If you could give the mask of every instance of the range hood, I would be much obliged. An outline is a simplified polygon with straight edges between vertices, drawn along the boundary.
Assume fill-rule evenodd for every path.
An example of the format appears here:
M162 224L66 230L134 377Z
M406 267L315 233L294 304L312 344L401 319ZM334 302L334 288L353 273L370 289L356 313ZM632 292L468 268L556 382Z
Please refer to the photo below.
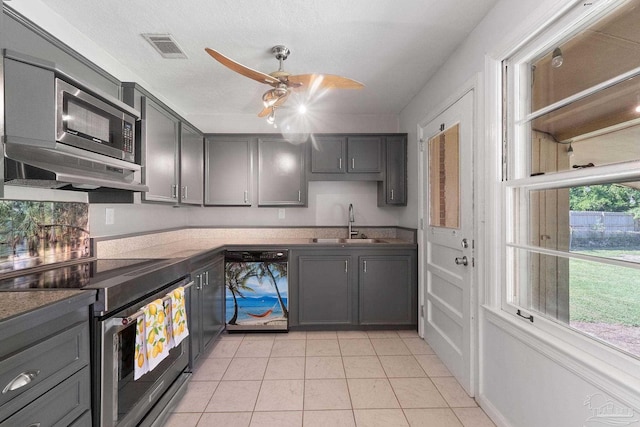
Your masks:
M76 189L89 190L101 188L107 188L140 192L148 192L148 186L139 183L140 169L139 165L79 149L59 143L54 143L49 147L37 146L12 142L12 138L7 138L4 148L5 166L5 185L15 185L48 188L61 188L71 186Z

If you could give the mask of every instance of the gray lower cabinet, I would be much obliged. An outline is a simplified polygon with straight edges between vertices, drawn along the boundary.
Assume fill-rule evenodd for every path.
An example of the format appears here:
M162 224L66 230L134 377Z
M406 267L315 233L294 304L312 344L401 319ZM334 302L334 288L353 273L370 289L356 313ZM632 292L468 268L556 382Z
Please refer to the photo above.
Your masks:
M95 294L87 292L48 304L38 309L15 316L0 323L0 390L0 427L19 426L91 426L91 396L89 326L89 305L95 301Z
M250 206L252 199L253 164L252 145L253 138L233 136L212 136L205 139L205 205Z
M385 141L384 148L385 169L384 180L378 182L378 206L406 206L407 202L407 142L406 135L401 135L397 136L387 136Z
M190 364L192 368L199 357L224 328L224 294L225 290L224 283L224 259L222 254L215 256L212 262L193 271L192 276L194 283L190 292L190 307L189 322L191 346Z
M351 325L354 320L354 302L356 297L350 270L353 266L352 257L347 255L320 254L322 255L305 255L297 257L298 279L298 311L298 325Z
M90 405L90 376L89 367L87 366L62 382L51 391L41 396L4 421L0 423L0 427L26 426L49 427L65 427L70 425L87 412ZM78 425L91 426L90 422L86 424L75 424Z
M359 293L359 325L398 325L417 324L417 290L415 277L413 277L413 263L411 255L388 255L366 256L359 257L358 289Z
M203 205L203 172L204 168L203 143L203 135L196 129L184 123L181 123L180 130L180 203L184 204Z
M408 249L380 248L376 249L335 247L312 250L291 250L290 255L290 293L292 301L290 308L290 325L293 329L309 327L327 327L346 328L360 326L417 326L417 249Z
M293 144L282 138L259 138L258 143L258 206L306 206L307 192L305 164L305 144Z

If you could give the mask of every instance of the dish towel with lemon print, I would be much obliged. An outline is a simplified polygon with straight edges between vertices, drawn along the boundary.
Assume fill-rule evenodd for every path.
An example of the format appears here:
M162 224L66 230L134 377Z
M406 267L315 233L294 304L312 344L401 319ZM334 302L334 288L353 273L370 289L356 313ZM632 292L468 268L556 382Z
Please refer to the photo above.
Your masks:
M171 324L170 326L173 345L176 346L189 335L185 305L185 295L183 287L179 287L170 293L170 302L169 306L171 311Z
M165 308L162 300L158 299L145 306L143 310L145 314L137 318L136 333L135 356L134 380L136 380L146 373L154 369L168 354L170 347L170 342L166 322Z

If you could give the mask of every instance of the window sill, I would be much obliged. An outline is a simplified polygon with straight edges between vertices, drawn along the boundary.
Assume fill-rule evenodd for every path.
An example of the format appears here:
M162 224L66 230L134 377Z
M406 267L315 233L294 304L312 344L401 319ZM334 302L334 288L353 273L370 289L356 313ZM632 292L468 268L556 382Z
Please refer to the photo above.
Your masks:
M577 333L554 325L549 328L556 329L553 333L523 319L518 319L513 315L502 310L493 308L486 305L482 307L482 312L487 321L526 345L532 350L539 353L572 372L591 384L637 408L640 408L640 362L628 356L597 342L591 342ZM592 354L608 355L608 362ZM568 343L568 342L584 341L584 345L578 346ZM552 323L543 319L536 317L536 322ZM589 348L596 350L591 352Z

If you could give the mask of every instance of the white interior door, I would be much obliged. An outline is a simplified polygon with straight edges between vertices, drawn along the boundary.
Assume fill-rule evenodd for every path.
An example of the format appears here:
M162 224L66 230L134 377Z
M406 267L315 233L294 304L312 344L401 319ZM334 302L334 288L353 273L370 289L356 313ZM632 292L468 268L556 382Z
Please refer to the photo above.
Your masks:
M473 129L474 91L470 90L450 107L421 129L423 145L422 174L422 187L423 248L421 256L424 312L424 338L451 372L470 395L474 395L474 340L473 291L473 230L474 218L473 195Z

